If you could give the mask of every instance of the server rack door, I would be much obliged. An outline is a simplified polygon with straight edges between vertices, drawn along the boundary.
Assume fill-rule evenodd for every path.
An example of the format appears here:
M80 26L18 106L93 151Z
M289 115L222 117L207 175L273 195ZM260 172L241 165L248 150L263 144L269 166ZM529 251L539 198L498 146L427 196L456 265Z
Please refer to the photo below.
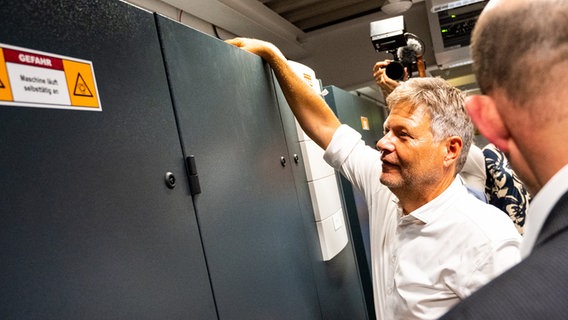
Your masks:
M366 145L374 148L377 142L382 136L383 125L385 118L385 109L380 105L374 102L356 96L348 92L334 86L326 86L325 89L329 92L325 97L326 101L334 111L342 123L347 124L359 132ZM374 309L371 276L370 240L369 229L369 215L368 208L362 193L355 189L348 180L341 176L341 186L345 201L347 214L353 239L353 244L359 267L359 270L366 298L369 314L374 318Z
M71 0L67 1L4 1L0 10L0 38L3 46L18 46L24 60L42 57L38 52L91 61L97 87L80 72L74 75L73 84L82 86L79 91L70 90L69 95L90 95L100 98L101 111L72 110L71 107L50 105L54 101L47 95L40 99L45 105L25 108L26 96L0 101L0 288L0 319L217 319L197 226L185 173L184 161L169 92L153 15L118 1ZM0 75L4 88L22 86L17 82L30 77L29 86L46 90L54 86L54 70L21 64L20 71L10 71L11 79L6 78L6 69ZM170 171L177 180L174 188L167 187L165 173ZM14 67L3 61L2 67Z
M324 262L322 258L312 205L310 197L305 169L305 161L302 156L297 132L295 119L276 80L275 80L277 96L287 142L291 154L298 154L298 161L294 162L293 169L298 196L300 200L307 236L311 238L311 249L314 253L312 262L314 270L323 319L329 320L356 319L374 319L375 316L373 310L367 310L362 281L359 272L355 253L353 247L353 238L349 229L349 242L341 252L329 261Z
M157 16L164 55L184 151L187 156L193 155L202 192L193 197L200 226L211 279L220 319L321 319L305 235L290 166L292 162L288 155L269 70L259 57L165 18Z

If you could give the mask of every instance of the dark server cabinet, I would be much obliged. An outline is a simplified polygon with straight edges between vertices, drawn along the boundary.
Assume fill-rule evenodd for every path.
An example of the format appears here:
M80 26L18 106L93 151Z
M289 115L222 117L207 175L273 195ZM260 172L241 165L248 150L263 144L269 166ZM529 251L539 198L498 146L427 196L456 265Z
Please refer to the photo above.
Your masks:
M6 2L0 11L0 112L0 319L365 319L363 288L354 257L354 247L348 246L331 261L322 262L307 186L297 182L305 178L301 159L293 160L299 150L289 137L290 116L269 67L258 57L168 19L118 1L25 1Z
M355 319L375 319L373 308L367 309L367 303L372 303L372 294L369 301L365 300L370 298L365 296L363 280L360 276L353 245L353 238L349 229L348 232L349 242L344 249L329 261L325 262L322 259L319 240L309 192L303 158L299 142L295 119L276 80L275 81L279 107L281 113L289 151L292 156L296 155L298 160L293 162L292 166L307 235L312 238L310 242L312 251L315 258L313 262L320 303L322 307L322 319L330 320Z
M185 167L153 15L118 1L71 0L67 1L15 1L3 1L0 11L0 44L20 47L25 53L33 50L91 61L96 79L96 88L89 84L81 91L71 91L71 95L91 95L100 97L101 112L51 108L48 104L40 108L27 107L23 104L0 102L0 319L216 319L215 307L209 282L197 224L185 173ZM6 93L9 82L4 69L0 74L0 95ZM173 190L167 186L164 175L170 171L177 179ZM84 84L85 73L76 83ZM34 85L44 80L37 76Z
M158 24L173 101L177 116L184 155L194 157L201 191L194 199L213 290L220 319L322 319L308 245L291 168L293 162L288 153L270 70L259 57L232 46L163 17L157 16Z
M386 117L386 109L381 105L373 101L359 97L334 86L325 86L328 93L325 97L326 101L337 115L341 122L350 126L359 132L366 144L374 148L377 142L383 135L383 124ZM352 187L351 183L341 176L340 183L346 207L346 214L349 224L353 242L353 245L366 298L368 311L373 313L374 318L373 294L370 267L371 269L368 209L363 194Z

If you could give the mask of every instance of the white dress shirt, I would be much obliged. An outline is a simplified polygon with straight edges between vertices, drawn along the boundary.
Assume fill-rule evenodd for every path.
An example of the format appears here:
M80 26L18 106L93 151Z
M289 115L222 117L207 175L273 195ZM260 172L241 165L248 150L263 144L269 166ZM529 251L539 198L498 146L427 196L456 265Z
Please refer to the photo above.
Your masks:
M508 216L493 206L486 204L469 194L459 178L455 179L451 186L435 199L407 215L403 215L395 195L379 181L381 170L380 152L365 145L359 133L343 124L336 132L324 155L325 160L344 175L357 188L364 193L369 210L370 236L374 300L377 319L436 319L442 315L452 306L520 260L520 236Z
M526 215L525 232L523 242L521 249L522 257L524 258L529 255L533 248L541 228L553 207L564 193L568 190L568 169L568 165L565 165L562 169L555 174L541 189L533 198Z

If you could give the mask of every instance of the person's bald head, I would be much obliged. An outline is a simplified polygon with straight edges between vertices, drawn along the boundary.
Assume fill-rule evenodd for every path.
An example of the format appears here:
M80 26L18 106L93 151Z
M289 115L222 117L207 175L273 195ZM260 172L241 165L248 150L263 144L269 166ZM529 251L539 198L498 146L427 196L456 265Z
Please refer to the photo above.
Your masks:
M491 0L486 6L477 22L472 35L472 48L473 69L478 81L481 91L486 94L497 88L503 88L506 94L520 104L527 102L539 92L554 83L555 66L561 63L568 63L568 1L564 0Z

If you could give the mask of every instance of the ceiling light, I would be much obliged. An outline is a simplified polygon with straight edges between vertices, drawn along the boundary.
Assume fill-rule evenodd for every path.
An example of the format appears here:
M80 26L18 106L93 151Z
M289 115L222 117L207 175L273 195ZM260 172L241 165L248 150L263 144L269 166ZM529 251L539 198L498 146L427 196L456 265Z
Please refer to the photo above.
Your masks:
M388 0L382 5L381 9L385 14L390 15L395 15L400 14L408 10L412 5L412 1L408 0Z

